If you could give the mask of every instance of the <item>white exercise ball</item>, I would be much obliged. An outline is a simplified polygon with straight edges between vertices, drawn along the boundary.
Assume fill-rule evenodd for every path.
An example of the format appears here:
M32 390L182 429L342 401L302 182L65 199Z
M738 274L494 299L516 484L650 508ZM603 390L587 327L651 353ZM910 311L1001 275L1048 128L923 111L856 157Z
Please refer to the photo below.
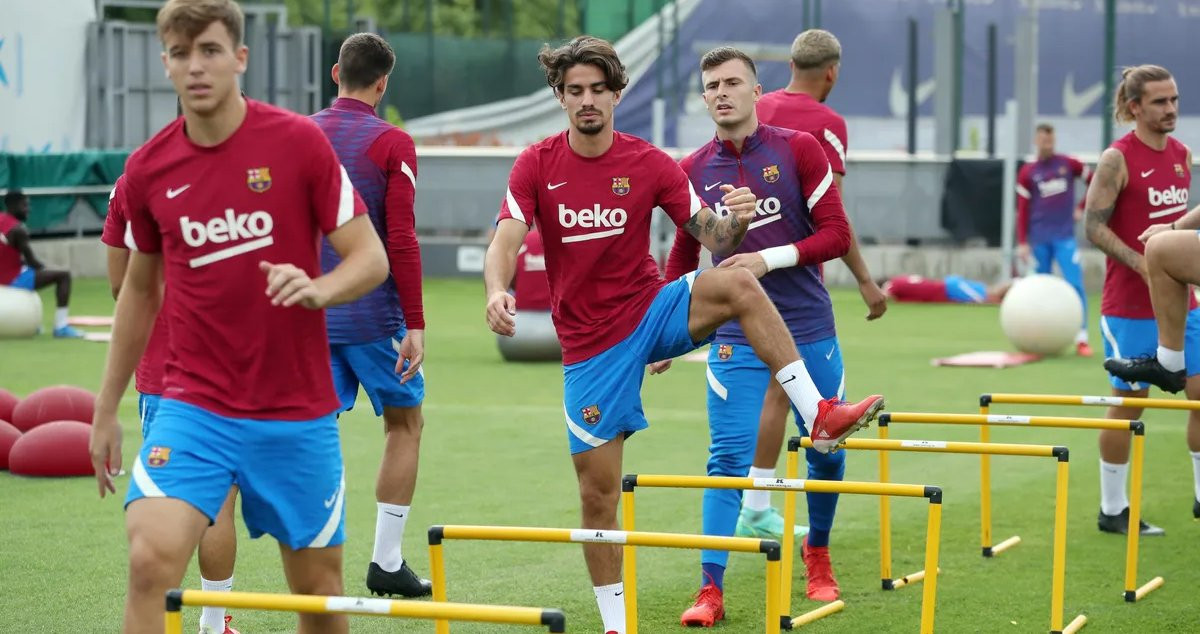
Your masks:
M1060 277L1047 274L1036 274L1016 280L1002 301L1000 309L1000 320L1002 329L1009 341L1020 351L1041 355L1058 355L1071 344L1082 326L1083 312L1082 303L1074 288Z
M9 286L0 286L0 338L22 338L36 335L42 320L42 303L38 294L34 292Z

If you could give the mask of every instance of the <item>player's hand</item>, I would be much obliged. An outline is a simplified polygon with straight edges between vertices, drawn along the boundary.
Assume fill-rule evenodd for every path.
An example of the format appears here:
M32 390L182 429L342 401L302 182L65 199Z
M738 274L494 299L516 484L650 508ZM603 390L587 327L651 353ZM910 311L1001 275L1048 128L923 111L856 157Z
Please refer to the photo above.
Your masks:
M661 374L669 370L672 364L672 359L667 359L648 364L647 368L650 375Z
M486 316L489 328L494 332L501 335L512 337L515 333L515 319L516 311L515 298L510 294L504 291L497 291L489 297L486 309Z
M297 304L310 309L321 309L328 303L328 299L305 271L291 264L275 264L261 260L258 267L267 277L266 295L271 298L271 305L289 307Z
M748 187L735 188L730 184L721 185L721 189L724 193L722 197L722 204L728 208L730 214L735 216L739 222L746 226L752 221L756 210L757 198Z
M762 278L768 271L767 265L761 254L754 252L752 253L742 253L733 255L725 259L719 264L718 268L727 268L738 267L745 268L752 272L756 278Z
M869 321L877 319L885 314L887 310L887 297L877 284L872 280L868 280L859 284L859 290L864 302L869 310L866 319Z
M90 432L89 447L91 461L98 484L100 497L104 498L107 493L116 493L113 477L119 474L122 463L121 443L122 439L122 431L115 415L105 415L98 412L94 414Z
M1081 203L1074 208L1073 215L1074 222L1078 222L1084 218L1085 214L1085 205Z
M1162 232L1172 230L1171 224L1167 223L1163 224L1151 224L1143 233L1139 235L1138 240L1143 243L1146 243L1153 236Z
M1018 244L1016 253L1019 260L1023 262L1029 262L1032 256L1030 245L1028 243Z
M423 362L424 352L424 329L409 329L400 343L399 348L399 357L394 371L401 376L401 384L406 383L417 375ZM409 367L403 367L406 361Z

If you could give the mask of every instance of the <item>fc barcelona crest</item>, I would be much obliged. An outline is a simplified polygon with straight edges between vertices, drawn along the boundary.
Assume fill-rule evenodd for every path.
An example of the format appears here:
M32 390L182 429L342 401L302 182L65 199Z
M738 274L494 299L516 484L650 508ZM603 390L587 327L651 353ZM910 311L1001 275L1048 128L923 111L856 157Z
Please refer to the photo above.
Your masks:
M170 458L171 449L166 447L155 446L151 448L147 458L147 463L149 467L161 467L167 464Z
M780 176L778 165L774 164L762 169L762 176L765 182L770 183L776 182Z
M612 189L613 193L619 196L623 196L629 193L630 189L630 177L613 177L612 182Z
M717 356L722 361L727 361L732 357L733 351L733 345L729 344L718 344Z
M270 169L266 167L248 169L247 174L247 184L249 189L257 193L262 193L268 190L271 186L272 182L269 170Z
M599 422L601 415L598 405L593 405L582 408L581 412L586 423L593 425Z
M1180 164L1176 163L1174 166L1174 171L1178 177L1182 178L1186 176L1184 166Z

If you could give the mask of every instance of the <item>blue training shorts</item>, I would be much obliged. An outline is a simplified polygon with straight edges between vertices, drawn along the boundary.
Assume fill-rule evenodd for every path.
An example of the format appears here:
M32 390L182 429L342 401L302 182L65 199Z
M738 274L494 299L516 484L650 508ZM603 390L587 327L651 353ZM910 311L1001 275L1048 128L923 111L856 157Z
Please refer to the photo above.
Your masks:
M147 438L160 404L161 399L161 395L139 393L138 405L138 409L143 441Z
M1101 330L1104 338L1105 358L1127 359L1143 356L1153 356L1157 353L1158 335L1156 321L1152 319L1132 319L1101 315L1100 321ZM1200 308L1190 310L1186 322L1185 345L1185 369L1188 377L1200 374ZM1148 389L1148 384L1140 383L1135 386L1109 374L1110 384L1117 389L1129 391Z
M29 290L35 290L35 278L36 272L28 266L23 266L18 274L8 285L17 288Z
M132 478L125 506L144 497L171 497L187 502L214 521L233 484L240 486L243 518L252 538L268 533L292 549L338 546L344 541L344 475L337 424L334 414L307 421L260 420L226 417L175 399L163 398L132 470Z
M628 436L649 426L642 408L640 393L647 363L680 356L712 340L712 335L699 342L693 341L688 330L688 324L692 285L700 272L693 271L668 284L661 289L636 328L627 338L587 360L564 366L564 407L570 450L574 454L599 447L620 434Z
M422 404L425 392L423 368L407 383L400 383L401 374L395 370L399 355L400 343L406 334L406 328L402 327L394 337L361 344L334 344L330 346L333 383L341 405L341 411L347 411L353 408L361 384L373 406L376 416L383 415L383 407L416 407ZM403 367L408 368L407 360Z

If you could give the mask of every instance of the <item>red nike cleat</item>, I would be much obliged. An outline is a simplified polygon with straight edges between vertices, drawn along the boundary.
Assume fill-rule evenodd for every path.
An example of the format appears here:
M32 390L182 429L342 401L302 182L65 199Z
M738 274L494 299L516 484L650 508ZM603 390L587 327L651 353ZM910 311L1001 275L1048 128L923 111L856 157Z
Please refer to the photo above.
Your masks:
M237 629L231 627L229 624L232 619L232 615L226 615L224 618L225 629L223 630L222 634L241 634ZM201 634L213 631L210 629L202 629Z
M833 574L828 547L809 547L806 538L802 543L802 556L807 572L807 597L815 601L830 602L837 600L839 596L839 586Z
M1077 356L1084 357L1092 357L1094 353L1088 342L1084 341L1081 341L1076 343L1076 352Z
M712 583L703 586L697 595L695 603L681 615L681 625L689 627L713 627L716 622L724 619L723 594L722 590Z
M819 401L816 419L809 432L815 449L822 453L828 453L847 437L856 431L866 426L884 406L884 397L880 395L873 395L853 404L834 398Z

